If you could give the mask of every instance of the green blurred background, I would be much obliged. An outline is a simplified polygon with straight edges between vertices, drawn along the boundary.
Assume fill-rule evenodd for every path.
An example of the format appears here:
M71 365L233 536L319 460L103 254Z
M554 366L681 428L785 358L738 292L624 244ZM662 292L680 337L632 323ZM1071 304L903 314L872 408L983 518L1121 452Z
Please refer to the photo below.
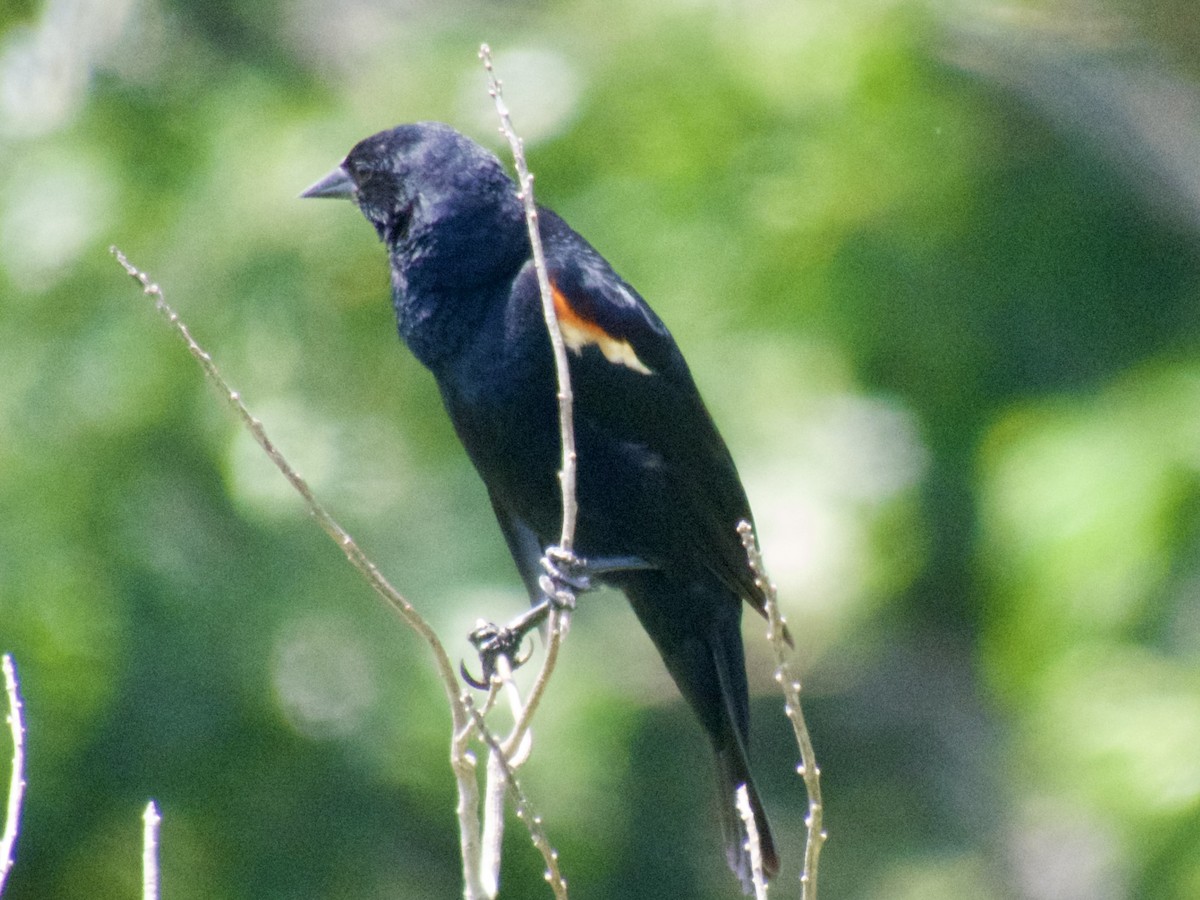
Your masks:
M1192 0L663 0L513 0L272 0L5 0L0 20L0 649L16 656L27 706L30 789L9 899L138 897L141 806L152 796L161 804L165 898L448 898L460 893L446 709L425 648L376 600L242 431L184 349L106 252L115 243L152 274L317 493L462 657L475 618L505 619L525 604L483 492L444 418L431 380L397 343L383 251L352 207L295 199L363 136L405 120L443 119L503 152L475 49L490 41L544 201L566 216L642 291L673 329L739 462L794 633L828 805L822 896L848 898L1198 898L1200 885L1200 10ZM602 594L583 600L524 775L577 898L737 897L719 848L707 746L622 599ZM754 762L787 858L776 897L796 896L805 799L758 621L747 621L755 699ZM545 897L540 860L517 824L508 831L503 896Z

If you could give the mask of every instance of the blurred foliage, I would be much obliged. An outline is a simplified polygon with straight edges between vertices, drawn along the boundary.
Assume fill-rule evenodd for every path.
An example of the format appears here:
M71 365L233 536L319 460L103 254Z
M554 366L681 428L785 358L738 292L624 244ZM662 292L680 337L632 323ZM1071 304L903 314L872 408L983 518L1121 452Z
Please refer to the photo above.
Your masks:
M460 892L446 713L423 646L384 610L319 531L106 250L114 242L151 273L319 494L462 656L475 618L504 619L525 603L481 489L444 419L432 381L396 342L383 253L351 207L294 199L363 136L401 121L441 118L500 149L475 49L490 41L545 201L592 239L671 324L740 463L799 646L828 806L821 895L832 898L1194 898L1200 891L1200 224L1200 13L1191 2L864 0L405 2L43 0L0 6L0 584L0 649L16 655L29 724L28 802L11 899L137 896L141 806L153 796L163 808L164 897L450 897ZM718 847L706 746L622 600L603 594L582 603L524 778L579 898L735 896ZM787 853L779 896L795 896L805 802L757 620L749 623L758 777ZM539 860L514 822L502 875L506 896L544 896Z

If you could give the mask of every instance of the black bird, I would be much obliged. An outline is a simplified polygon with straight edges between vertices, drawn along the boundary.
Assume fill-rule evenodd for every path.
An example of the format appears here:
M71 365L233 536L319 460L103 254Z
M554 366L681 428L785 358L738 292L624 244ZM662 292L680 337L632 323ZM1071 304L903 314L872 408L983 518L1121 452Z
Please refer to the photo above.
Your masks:
M766 602L748 566L735 525L752 514L733 461L706 408L682 354L662 321L596 250L557 215L541 207L540 229L561 330L569 350L578 458L576 551L585 559L637 559L638 566L597 576L623 591L711 741L716 755L727 858L748 893L751 888L744 829L734 806L737 785L747 786L768 876L780 868L774 842L748 767L749 702L740 624L742 599L762 613ZM443 123L418 123L383 131L358 143L338 168L302 195L352 199L388 248L398 331L413 353L434 375L454 428L486 486L504 538L534 602L540 600L540 560L561 532L561 499L557 477L561 452L554 370L523 208L515 185L496 156Z

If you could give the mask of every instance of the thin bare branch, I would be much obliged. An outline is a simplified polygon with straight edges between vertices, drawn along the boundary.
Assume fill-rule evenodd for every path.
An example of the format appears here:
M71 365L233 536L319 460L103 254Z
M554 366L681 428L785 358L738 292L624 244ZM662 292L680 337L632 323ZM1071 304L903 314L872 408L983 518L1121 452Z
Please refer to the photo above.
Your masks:
M798 770L804 781L808 798L808 814L805 819L806 833L804 864L801 876L801 900L817 900L819 854L828 836L823 827L823 807L820 785L820 773L810 735L801 706L801 681L792 674L786 640L786 623L778 608L776 587L768 577L753 526L748 521L740 521L737 527L757 584L764 594L768 619L768 637L776 659L775 679L785 696L785 712L792 726L801 758Z
M156 804L152 799L146 806L143 816L143 900L158 900L160 883L158 855L159 841L159 829L161 818Z
M567 883L559 868L557 852L550 843L544 829L541 817L534 812L510 765L499 741L487 726L479 712L472 707L471 712L480 735L491 751L491 758L513 801L516 813L529 830L532 841L542 855L546 865L544 876L558 900L568 900Z
M375 591L429 647L451 711L453 730L451 761L459 793L458 811L464 867L464 896L469 900L484 897L478 871L480 829L478 815L479 799L474 760L466 748L474 723L462 696L457 674L443 645L430 625L383 575L354 540L317 500L307 483L288 462L267 435L262 423L251 414L238 393L227 382L210 355L192 336L187 326L167 303L161 289L147 274L131 264L121 251L114 247L110 250L127 274L140 284L144 294L153 298L156 310L163 315L199 363L205 375L221 392L256 442L302 498L308 511Z
M747 837L747 849L752 863L751 878L756 900L767 900L768 888L763 866L760 837L749 798L749 791L745 784L738 786L736 793L736 804L739 815L746 829Z
M144 293L154 298L155 307L167 320L184 342L192 355L200 364L207 378L220 390L253 438L301 497L308 511L370 585L403 620L426 641L434 655L444 688L452 705L457 707L459 686L453 665L434 631L408 600L392 586L354 540L317 500L307 482L289 463L268 436L260 420L250 413L239 393L228 384L208 352L199 345L174 309L168 305L161 289L146 273L133 266L119 249L113 246L110 250L127 273L142 286ZM465 711L460 711L459 718L466 723Z
M18 835L25 787L25 761L24 742L25 732L18 678L12 657L6 653L2 659L2 664L8 708L7 720L13 744L12 766L3 834L0 838L0 894L3 894L6 879L15 862L15 848Z
M468 711L466 723L459 728L456 721L451 743L450 763L456 779L458 794L456 813L459 822L460 844L464 884L464 900L483 900L492 897L485 886L481 864L483 854L479 805L480 801L476 759L469 746L476 731L476 712L469 692L464 689L459 699L461 708Z
M502 84L495 71L489 45L484 42L478 51L487 75L489 92L494 101L502 132L510 145L518 180L519 195L523 203L545 323L553 351L558 390L559 425L562 455L559 475L562 504L562 518L558 553L568 560L574 560L574 538L577 518L576 477L577 460L573 411L574 401L566 346L558 322L553 293L541 239L538 212L533 190L533 177L527 166L522 139L517 134L502 93ZM502 745L493 742L486 796L497 796L501 787L495 782L502 774L517 803L517 812L529 829L534 845L542 852L547 864L546 876L557 897L566 898L566 885L558 869L557 854L549 845L537 817L522 814L527 805L511 772L511 763L521 764L530 752L530 729L533 717L544 695L557 662L559 651L569 620L568 612L555 606L549 613L547 646L542 665L526 700L520 707L511 732Z
M512 730L504 745L507 754L511 757L517 752L519 747L524 747L533 716L543 698L551 676L556 665L562 638L565 634L567 623L566 613L562 610L555 608L549 613L548 626L549 637L543 663Z
M498 895L504 828L504 800L506 789L506 772L518 768L527 758L531 741L526 740L518 748L519 754L502 746L496 750L489 750L485 784L481 859L480 866L484 887L490 897ZM488 707L501 691L508 699L515 722L519 719L523 706L519 690L513 678L512 666L506 656L500 655L495 662L497 670L491 681L488 699ZM486 705L479 718L486 716Z
M538 212L533 190L533 177L527 166L522 140L515 131L502 91L502 84L495 71L489 45L485 43L480 46L479 54L487 74L489 94L494 100L502 132L510 145L518 178L519 194L524 206L532 253L542 303L543 315L553 351L558 388L559 421L562 453L559 477L562 496L562 523L558 550L567 557L572 557L577 516L576 481L577 456L576 452L573 411L574 398L571 383L567 350L559 325L538 222ZM504 745L508 758L524 744L534 715L547 687L557 661L559 649L570 617L563 610L553 609L549 616L546 654L541 668L519 717Z
M494 70L490 48L486 43L481 45L479 54L487 73L490 94L494 99L502 131L510 145L518 178L519 195L523 202L546 325L552 345L558 384L559 423L562 440L562 464L560 475L563 504L562 524L559 547L566 554L572 554L577 513L576 490L576 453L573 414L573 397L566 346L559 326L538 223L538 211L533 192L533 177L527 166L522 141L514 129L509 111L502 95L502 85Z
M457 674L438 637L410 603L394 589L352 538L324 509L301 476L292 468L267 435L260 421L254 417L165 299L160 288L114 247L112 251L126 272L141 284L144 293L154 297L156 308L167 318L209 378L223 393L251 435L302 498L308 510L373 588L429 645L452 711L451 763L459 789L458 813L464 872L464 896L470 899L496 895L503 810L494 808L506 785L517 799L518 814L528 806L512 778L513 760L519 765L529 753L529 726L553 670L568 618L565 611L554 608L549 617L549 639L545 659L526 702L514 699L514 728L502 745L487 730L468 693L461 693ZM566 348L558 325L533 194L533 179L525 160L522 141L515 132L492 63L490 50L485 43L480 51L503 131L511 145L523 202L546 325L553 349L557 376L562 465L559 475L562 492L562 527L556 555L568 561L574 561L573 547L576 518L576 458L572 393ZM491 747L484 827L480 828L477 763L468 746L477 728ZM557 859L540 828L540 820L526 819L534 842L547 858L547 876L557 896L566 897L565 883L558 872ZM516 692L510 677L503 679L509 692Z

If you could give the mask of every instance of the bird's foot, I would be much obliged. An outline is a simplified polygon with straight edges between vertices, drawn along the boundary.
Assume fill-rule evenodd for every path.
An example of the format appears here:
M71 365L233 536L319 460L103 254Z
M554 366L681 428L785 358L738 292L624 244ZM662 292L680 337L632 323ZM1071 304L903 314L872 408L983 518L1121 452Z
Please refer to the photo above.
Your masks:
M506 661L509 670L515 670L528 661L531 653L521 653L521 649L528 634L546 620L552 611L569 612L575 609L578 595L595 588L593 577L652 568L637 557L605 557L585 559L558 546L548 547L541 561L543 573L538 580L544 598L524 613L503 626L481 621L468 637L481 658L482 678L476 678L467 669L465 663L460 663L460 671L467 684L485 691L500 671L500 660Z
M544 574L539 577L539 585L547 601L559 610L571 611L575 609L577 595L591 590L593 586L589 573L590 569L586 560L578 556L568 549L555 545L548 548L540 561Z
M468 671L465 662L460 662L460 673L466 682L477 689L486 690L499 672L501 659L507 661L509 670L514 670L528 661L533 652L520 653L521 649L528 631L544 618L545 613L539 616L532 616L526 613L507 626L500 626L481 620L467 638L476 649L482 666L482 678L477 679ZM536 606L531 612L537 611Z
M543 623L552 611L567 612L575 609L577 595L592 588L586 561L569 551L554 546L547 549L540 562L544 572L538 580L544 599L503 627L489 622L480 622L468 637L478 653L482 669L482 678L477 678L470 673L464 663L460 663L460 672L466 683L485 691L500 672L501 660L505 661L510 671L517 669L529 659L530 653L521 654L521 648L529 632Z

